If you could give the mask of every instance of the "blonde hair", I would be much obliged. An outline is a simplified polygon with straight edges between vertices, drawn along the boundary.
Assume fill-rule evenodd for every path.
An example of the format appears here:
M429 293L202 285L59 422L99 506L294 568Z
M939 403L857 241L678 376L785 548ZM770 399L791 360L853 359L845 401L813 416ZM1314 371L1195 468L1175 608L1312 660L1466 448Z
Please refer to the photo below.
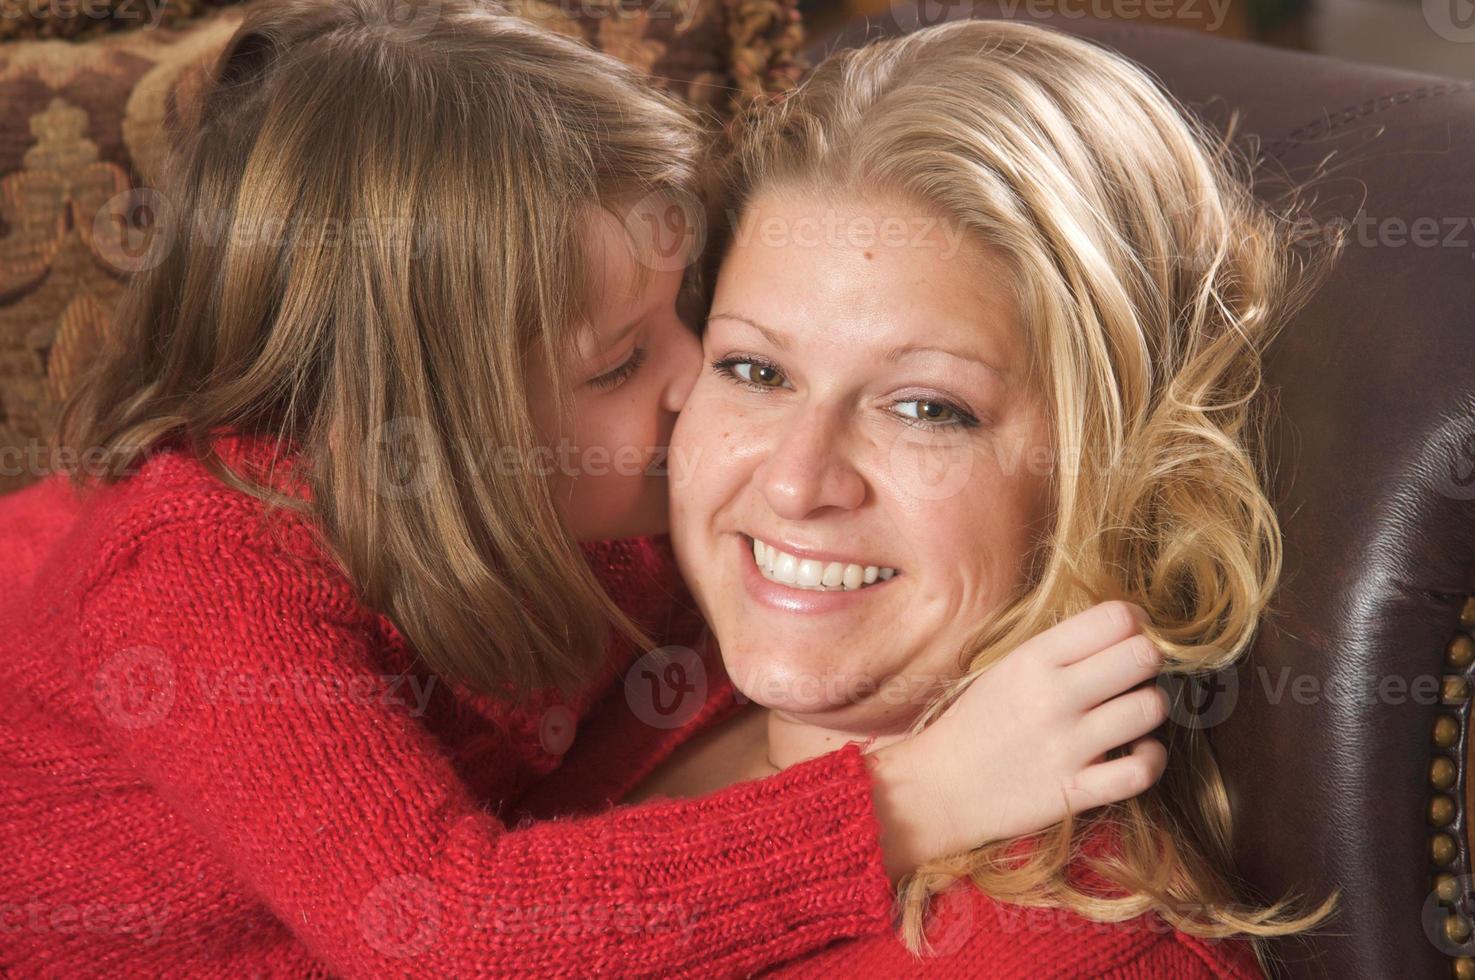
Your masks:
M951 221L1008 262L1037 383L1052 416L1054 527L1042 537L1028 586L988 616L970 644L971 668L957 685L917 720L924 726L976 675L1052 624L1107 599L1127 599L1145 606L1173 673L1193 674L1227 668L1248 648L1281 573L1281 534L1265 485L1261 357L1276 329L1305 298L1339 246L1298 248L1296 193L1277 211L1257 203L1251 191L1252 166L1123 57L1051 29L1004 21L962 21L831 56L784 104L742 118L718 171L717 197L729 208L726 232L755 195L769 190L896 199ZM1239 900L1234 883L1226 791L1200 726L1169 724L1169 769L1151 791L1014 841L1001 841L922 869L900 886L902 937L915 953L925 947L924 920L930 897L963 876L1000 901L1069 910L1098 922L1124 921L1151 910L1184 932L1206 937L1283 935L1305 930L1330 915L1337 896L1306 912L1290 896L1267 907ZM1078 860L1127 891L1125 897L1107 898L1068 879L1067 867ZM1117 854L1089 855L1080 844L1091 830L1111 831L1120 843Z
M368 605L386 614L433 669L482 689L519 695L547 683L573 688L602 660L611 624L643 639L600 586L559 518L546 480L531 467L487 465L487 447L530 461L537 448L525 377L540 359L554 380L560 413L569 411L564 364L589 313L588 218L636 201L693 195L704 135L687 111L616 60L477 0L442 0L417 6L397 0L293 0L256 6L232 38L173 153L162 192L176 217L166 255L131 283L108 348L65 410L60 443L85 449L110 482L169 440L190 446L226 482L273 504L305 512ZM210 452L210 434L221 427L274 438L298 454L310 501L279 493L267 478L234 472ZM423 470L405 480L412 456Z

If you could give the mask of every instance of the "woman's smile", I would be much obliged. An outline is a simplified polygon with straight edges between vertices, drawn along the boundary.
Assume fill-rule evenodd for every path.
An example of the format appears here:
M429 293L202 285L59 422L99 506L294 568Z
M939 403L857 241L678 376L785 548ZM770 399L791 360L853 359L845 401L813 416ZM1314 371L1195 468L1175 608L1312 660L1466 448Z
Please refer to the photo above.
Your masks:
M797 589L819 591L855 591L892 578L899 570L887 565L850 561L827 554L796 547L778 547L753 536L751 551L755 565L765 579Z
M896 569L886 566L869 565L837 560L826 560L826 556L806 551L798 553L777 548L739 533L735 537L738 547L734 560L741 564L744 589L752 600L779 612L805 614L823 614L849 611L858 603L872 601L893 591L882 587L899 583Z

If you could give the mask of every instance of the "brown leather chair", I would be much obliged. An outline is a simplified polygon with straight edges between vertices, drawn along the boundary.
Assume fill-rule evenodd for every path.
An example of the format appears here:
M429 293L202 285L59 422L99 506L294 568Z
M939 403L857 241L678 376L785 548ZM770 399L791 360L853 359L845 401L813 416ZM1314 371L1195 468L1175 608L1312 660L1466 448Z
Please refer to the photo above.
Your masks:
M1240 671L1213 684L1200 708L1231 792L1238 866L1250 889L1274 898L1293 888L1318 898L1340 887L1342 914L1309 937L1276 941L1282 974L1292 977L1475 977L1470 832L1475 823L1475 783L1467 766L1475 619L1475 84L1333 60L1159 27L1056 17L1036 21L1095 39L1146 66L1174 94L1221 128L1234 109L1271 163L1303 178L1334 150L1315 212L1319 221L1347 220L1351 240L1334 274L1282 334L1267 363L1267 381L1280 390L1271 436L1275 499L1285 532L1286 564L1277 604ZM998 15L929 0L815 40L809 56L948 19Z

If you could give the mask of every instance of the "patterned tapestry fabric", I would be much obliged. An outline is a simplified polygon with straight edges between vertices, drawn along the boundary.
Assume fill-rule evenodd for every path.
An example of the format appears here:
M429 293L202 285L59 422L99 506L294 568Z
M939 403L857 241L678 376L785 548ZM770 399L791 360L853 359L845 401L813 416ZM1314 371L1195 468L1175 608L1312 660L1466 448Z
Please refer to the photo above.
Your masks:
M148 207L147 189L158 170L166 133L239 22L245 7L224 5L191 22L99 33L77 18L76 35L98 34L85 41L25 40L0 42L0 494L28 485L67 462L48 450L59 406L105 335L114 307L148 242L139 240L139 207ZM665 87L693 103L725 115L738 103L787 91L799 80L803 34L794 0L559 0L508 0L510 8L549 29L577 37L649 73ZM0 0L0 29L15 33L20 11L69 9L84 0ZM215 0L131 0L169 23L180 11L203 9ZM120 18L125 0L107 0ZM112 9L89 0L86 10Z
M78 40L110 32L178 26L214 7L232 5L240 0L0 0L0 41L31 38L66 38Z

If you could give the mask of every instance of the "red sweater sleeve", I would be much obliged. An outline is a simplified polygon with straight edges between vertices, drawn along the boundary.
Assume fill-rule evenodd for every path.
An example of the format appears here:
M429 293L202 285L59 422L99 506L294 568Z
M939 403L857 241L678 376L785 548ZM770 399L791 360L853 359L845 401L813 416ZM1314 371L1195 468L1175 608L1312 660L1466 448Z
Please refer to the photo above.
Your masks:
M287 678L307 678L313 690L359 691L371 673L372 614L354 601L345 583L308 578L295 560L223 525L157 526L107 562L80 603L80 628L71 644L76 668L99 684L97 727L102 736L308 949L337 975L732 975L759 969L836 940L886 929L892 892L884 873L867 763L854 745L758 781L739 784L709 797L618 808L602 815L507 828L472 797L437 740L406 705L377 697L235 698L230 691L267 689ZM110 716L107 706L119 696L146 707Z

